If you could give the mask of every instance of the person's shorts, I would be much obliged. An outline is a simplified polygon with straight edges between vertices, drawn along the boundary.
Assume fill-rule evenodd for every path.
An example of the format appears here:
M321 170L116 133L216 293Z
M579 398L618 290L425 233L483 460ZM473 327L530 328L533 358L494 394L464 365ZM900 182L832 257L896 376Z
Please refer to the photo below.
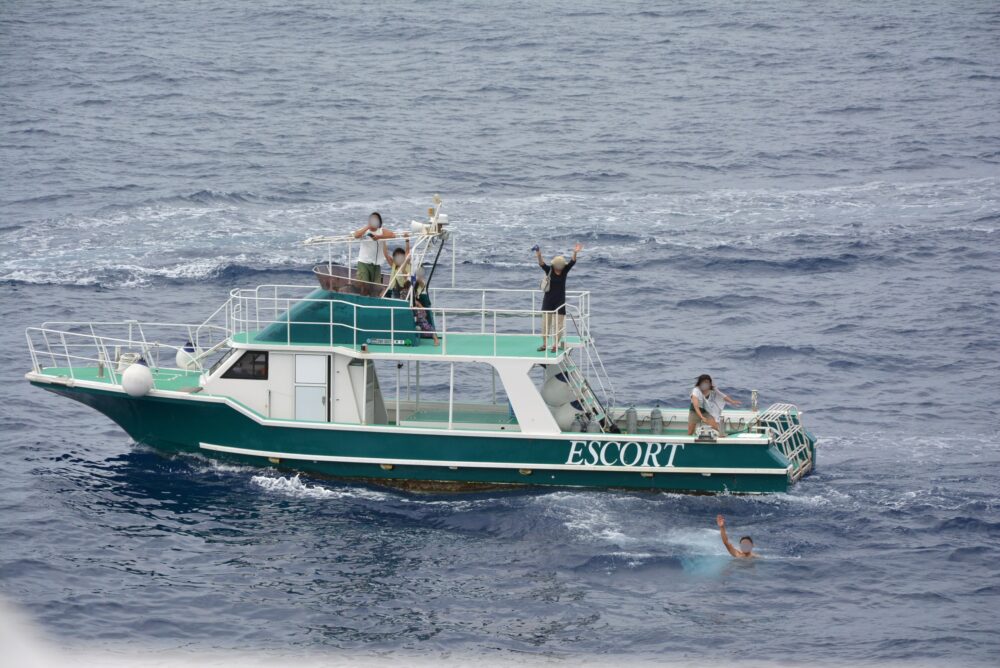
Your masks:
M689 409L688 418L688 423L689 429L692 427L696 427L704 422L699 418L697 413L693 410ZM724 421L720 419L718 421L720 428L720 436L725 436Z
M357 280L372 283L381 283L381 269L379 265L361 262L357 262Z

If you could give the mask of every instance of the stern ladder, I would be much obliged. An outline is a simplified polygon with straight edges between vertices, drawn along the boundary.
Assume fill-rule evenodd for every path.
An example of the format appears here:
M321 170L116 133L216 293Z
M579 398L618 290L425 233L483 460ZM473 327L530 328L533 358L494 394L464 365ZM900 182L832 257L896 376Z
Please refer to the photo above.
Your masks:
M608 412L603 403L594 391L589 382L575 362L570 354L566 354L558 363L558 367L570 388L575 399L575 403L579 405L581 411L589 420L594 421L599 425L602 432L607 432Z
M799 410L794 404L778 403L772 405L752 419L750 425L769 433L771 439L788 461L790 467L789 478L791 482L796 482L814 467L814 440L802 424Z

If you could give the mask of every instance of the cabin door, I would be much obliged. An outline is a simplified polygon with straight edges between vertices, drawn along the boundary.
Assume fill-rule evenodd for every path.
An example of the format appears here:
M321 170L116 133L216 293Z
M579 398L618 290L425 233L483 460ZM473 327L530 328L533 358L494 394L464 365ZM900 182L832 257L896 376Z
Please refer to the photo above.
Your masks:
M295 354L295 420L319 421L329 422L329 355Z

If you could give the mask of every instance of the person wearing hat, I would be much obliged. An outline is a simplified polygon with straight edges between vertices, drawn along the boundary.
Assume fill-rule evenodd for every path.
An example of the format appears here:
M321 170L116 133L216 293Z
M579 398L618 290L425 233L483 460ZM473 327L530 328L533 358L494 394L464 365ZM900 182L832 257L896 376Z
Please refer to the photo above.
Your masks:
M354 232L353 237L360 240L357 262L356 280L364 283L361 288L365 294L375 295L381 286L381 258L385 239L395 238L395 234L390 230L384 229L381 215L377 212L373 212L369 215L367 225Z
M533 247L539 265L547 275L548 288L544 294L542 306L543 315L542 338L542 345L536 350L541 351L546 350L548 339L552 339L551 352L556 352L560 346L565 324L566 279L570 270L575 266L578 254L584 246L576 242L571 259L567 262L565 256L559 255L553 258L550 266L544 262L539 246Z

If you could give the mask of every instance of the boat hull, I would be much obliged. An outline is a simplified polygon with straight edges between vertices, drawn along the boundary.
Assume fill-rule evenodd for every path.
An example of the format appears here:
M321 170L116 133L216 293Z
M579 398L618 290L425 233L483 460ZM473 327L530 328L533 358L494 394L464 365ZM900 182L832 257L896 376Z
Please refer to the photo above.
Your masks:
M61 385L32 381L35 385L86 404L118 423L134 440L168 452L195 452L232 461L341 478L374 480L396 485L449 489L464 485L529 485L660 490L693 493L770 493L787 491L791 483L788 462L775 446L762 443L674 443L614 434L570 434L542 438L510 433L501 435L471 434L457 430L401 429L390 426L361 426L268 419L222 398L160 396L130 397L120 391L80 385Z

